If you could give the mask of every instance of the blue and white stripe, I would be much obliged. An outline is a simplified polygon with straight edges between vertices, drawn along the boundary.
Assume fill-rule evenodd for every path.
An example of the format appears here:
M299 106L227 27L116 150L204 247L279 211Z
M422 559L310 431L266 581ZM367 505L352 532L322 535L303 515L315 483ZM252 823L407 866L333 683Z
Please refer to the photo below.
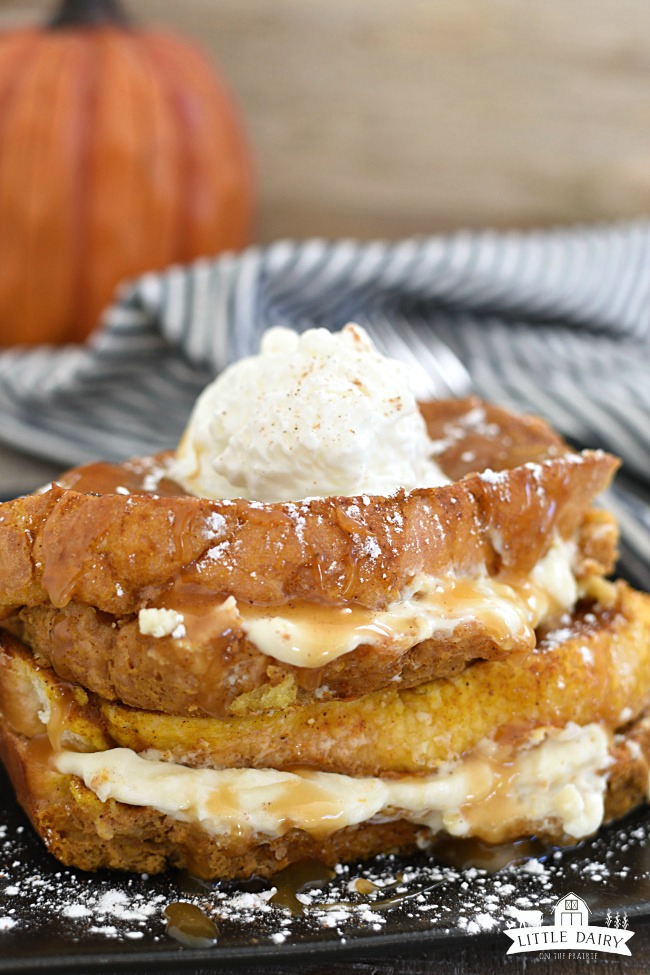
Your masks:
M410 363L415 380L430 376L436 387L461 394L469 389L513 409L540 413L577 445L605 448L623 457L625 473L613 498L622 522L629 565L650 584L650 326L650 222L641 221L613 226L526 233L464 233L396 242L283 242L143 277L123 289L94 339L84 348L10 350L0 354L0 440L67 466L102 457L113 459L160 450L176 443L197 394L227 363L257 350L262 331L275 324L288 324L300 331L317 325L336 329L349 320L359 320L386 351Z

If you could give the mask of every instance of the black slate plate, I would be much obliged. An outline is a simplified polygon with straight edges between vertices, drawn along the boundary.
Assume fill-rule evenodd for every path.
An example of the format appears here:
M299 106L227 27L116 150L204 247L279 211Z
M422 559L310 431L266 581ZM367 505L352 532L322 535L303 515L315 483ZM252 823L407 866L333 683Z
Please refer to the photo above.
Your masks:
M505 927L514 926L512 908L542 910L548 924L556 901L570 891L582 896L591 910L591 924L627 915L630 930L638 919L650 917L650 812L643 808L574 850L549 852L538 860L518 861L494 873L445 867L425 855L399 859L388 857L347 868L324 889L314 893L302 916L295 917L262 899L269 883L259 882L257 892L250 886L200 886L176 874L150 878L112 873L92 875L65 869L46 852L14 801L6 778L0 775L0 972L77 972L174 970L181 972L203 964L278 963L317 955L319 959L372 954L386 949L446 946L466 937L493 938ZM221 931L218 943L210 948L183 948L166 935L162 908L178 898L200 904L212 911ZM391 887L367 896L349 892L352 881L364 876ZM503 935L504 955L510 942ZM355 906L341 908L340 899Z

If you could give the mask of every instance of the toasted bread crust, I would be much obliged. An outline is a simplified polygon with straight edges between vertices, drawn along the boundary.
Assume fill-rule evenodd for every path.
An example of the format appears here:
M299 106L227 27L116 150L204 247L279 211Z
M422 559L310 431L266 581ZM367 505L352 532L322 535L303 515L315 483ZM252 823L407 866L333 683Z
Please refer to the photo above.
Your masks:
M0 508L0 611L7 617L21 607L50 604L61 608L74 599L115 615L133 614L180 583L222 599L231 594L245 602L278 607L293 598L331 604L354 602L370 608L381 608L397 597L417 573L470 575L484 565L491 576L502 570L526 574L546 552L554 532L567 539L577 534L592 498L607 487L618 461L603 452L586 451L503 472L496 478L474 475L441 487L366 499L328 498L293 504L260 504L243 501L213 502L202 499L80 494L53 486L47 493L4 503Z
M547 423L537 416L525 414L514 414L496 405L474 396L461 399L438 400L419 404L429 435L436 445L436 459L447 476L453 480L458 480L468 474L489 468L497 471L515 468L529 462L539 462L568 452L567 444Z

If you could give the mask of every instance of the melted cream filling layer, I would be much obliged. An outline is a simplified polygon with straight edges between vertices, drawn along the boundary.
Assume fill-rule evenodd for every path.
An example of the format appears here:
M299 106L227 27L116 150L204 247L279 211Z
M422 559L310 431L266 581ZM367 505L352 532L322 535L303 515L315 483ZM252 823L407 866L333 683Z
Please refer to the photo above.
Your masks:
M491 638L506 651L525 640L533 645L533 629L553 612L572 610L579 594L572 567L576 551L575 544L556 538L548 552L534 568L527 579L507 584L485 576L472 579L459 578L437 579L424 575L418 576L401 599L392 603L383 611L372 611L357 607L329 607L307 604L283 609L282 614L274 615L272 609L238 606L242 629L260 651L282 662L308 668L317 668L352 651L362 644L407 649L436 635L451 635L460 625L478 621Z
M478 622L484 632L504 651L523 646L534 647L534 628L553 614L572 610L578 598L578 588L573 570L577 546L558 537L528 576L507 582L495 580L486 574L472 578L458 577L436 578L423 574L416 577L402 596L380 612L357 606L335 606L304 602L283 606L279 613L272 608L240 604L231 595L222 603L196 616L191 610L184 613L172 608L144 608L139 612L139 629L144 636L201 639L209 632L215 635L232 630L242 630L259 651L279 661L304 668L318 668L351 652L362 644L402 651L434 636L451 636L459 626Z
M148 806L181 821L199 823L208 833L218 836L258 834L276 839L295 827L321 837L347 826L402 819L457 836L479 835L497 840L505 825L520 821L539 827L550 822L560 825L566 835L579 839L596 831L602 822L609 752L609 734L599 723L581 727L571 723L563 729L537 728L524 744L514 749L488 740L463 759L443 766L435 773L425 777L403 776L394 779L364 778L310 770L196 769L141 756L129 749L119 748L91 754L59 751L53 759L59 772L77 775L103 802L110 798L129 805Z

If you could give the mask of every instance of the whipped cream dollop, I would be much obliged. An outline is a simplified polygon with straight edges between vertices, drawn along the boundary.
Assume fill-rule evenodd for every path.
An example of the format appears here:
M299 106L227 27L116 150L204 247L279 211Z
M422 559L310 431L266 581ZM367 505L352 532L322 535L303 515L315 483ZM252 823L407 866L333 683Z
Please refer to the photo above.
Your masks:
M313 497L389 494L400 488L432 487L448 481L432 458L433 447L410 385L407 365L380 355L361 326L349 324L336 334L324 329L310 329L301 335L285 327L271 328L263 337L259 354L239 361L227 368L206 388L197 401L168 474L193 495L215 499L243 498L265 502L293 501Z

